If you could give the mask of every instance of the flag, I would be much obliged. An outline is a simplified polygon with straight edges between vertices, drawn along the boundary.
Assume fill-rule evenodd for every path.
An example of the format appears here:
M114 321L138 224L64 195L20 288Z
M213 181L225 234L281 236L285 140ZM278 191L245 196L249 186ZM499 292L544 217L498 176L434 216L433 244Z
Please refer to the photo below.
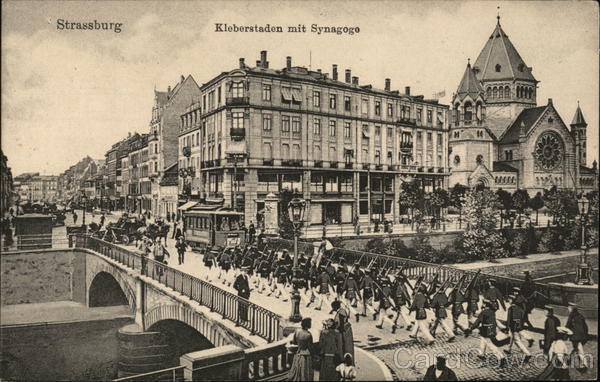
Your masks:
M434 93L433 97L431 98L435 99L438 99L443 98L446 94L445 89L440 92Z

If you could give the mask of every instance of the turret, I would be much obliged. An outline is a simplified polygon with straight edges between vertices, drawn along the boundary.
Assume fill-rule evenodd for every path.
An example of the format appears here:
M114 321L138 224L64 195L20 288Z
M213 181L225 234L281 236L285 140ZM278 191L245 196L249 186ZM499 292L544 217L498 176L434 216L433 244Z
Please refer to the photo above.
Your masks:
M578 105L575 114L571 123L571 134L574 139L576 144L577 156L579 165L586 165L586 157L587 141L586 136L587 124L585 120L578 101Z

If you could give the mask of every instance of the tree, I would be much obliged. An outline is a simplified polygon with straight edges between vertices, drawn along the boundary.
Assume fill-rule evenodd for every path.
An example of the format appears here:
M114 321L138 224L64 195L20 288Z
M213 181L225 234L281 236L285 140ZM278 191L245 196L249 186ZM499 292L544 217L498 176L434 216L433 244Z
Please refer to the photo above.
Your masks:
M430 203L437 213L437 215L439 218L443 217L441 213L443 209L448 207L449 201L449 195L447 191L441 188L436 188L430 195Z
M280 193L278 225L279 223L279 232L282 238L290 240L294 238L294 227L292 222L289 216L288 209L288 204L293 198L297 196L292 192L288 190L283 190Z
M528 206L536 212L536 225L540 224L539 223L538 215L539 209L543 208L544 206L544 201L540 192L537 192L534 198L531 199Z
M463 221L462 220L462 201L465 194L469 190L467 186L457 183L451 188L449 196L449 205L453 206L459 210L459 222Z
M554 184L549 190L544 190L543 196L543 200L548 212L553 218L553 224L557 224L557 219L560 214L561 206L562 208L560 201L557 188Z
M518 226L521 227L521 216L525 210L528 206L531 199L526 189L516 189L512 196L512 203L514 207L518 214Z
M493 192L484 188L483 190L472 190L466 193L463 199L463 206L465 219L467 226L462 236L464 251L471 258L475 258L492 260L506 255L504 248L504 239L500 233L496 230L497 220L497 212L500 207L500 203L497 195Z
M508 217L509 212L513 207L513 203L512 198L509 192L506 191L501 188L499 188L496 192L499 201L501 206L501 210L505 211L504 217ZM503 219L502 212L501 214L500 227L502 228Z
M400 200L400 204L408 209L410 212L411 219L414 219L414 212L415 208L422 204L423 192L420 186L417 182L413 181L414 182L403 182L401 186Z

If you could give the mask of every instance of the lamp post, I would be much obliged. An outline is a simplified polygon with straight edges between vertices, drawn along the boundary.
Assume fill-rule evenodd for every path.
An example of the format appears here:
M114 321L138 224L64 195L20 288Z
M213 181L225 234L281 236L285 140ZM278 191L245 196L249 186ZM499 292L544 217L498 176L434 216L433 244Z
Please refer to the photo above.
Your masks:
M294 227L294 251L293 266L292 270L293 274L292 282L293 290L291 298L292 307L291 308L291 314L289 318L290 322L299 322L303 319L300 313L300 295L298 289L298 285L300 281L298 278L298 238L303 221L303 219L306 203L304 199L294 198L288 204L288 212Z
M88 199L84 191L80 200L83 202L83 209L82 224L85 225L86 211Z
M591 277L590 270L591 268L587 261L587 247L585 241L585 227L587 215L587 211L589 206L589 202L587 198L582 195L577 202L580 215L581 229L582 233L581 240L581 256L577 271L576 279L575 283L579 285L592 285L593 283Z

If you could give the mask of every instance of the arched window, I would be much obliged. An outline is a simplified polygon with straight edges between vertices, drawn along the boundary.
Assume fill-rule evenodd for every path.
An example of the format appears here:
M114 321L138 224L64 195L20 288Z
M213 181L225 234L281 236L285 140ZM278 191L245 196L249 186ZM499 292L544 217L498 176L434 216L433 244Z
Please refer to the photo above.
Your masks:
M509 86L505 86L505 96L506 98L510 98L511 97L510 90Z
M337 153L336 148L332 146L329 151L329 160L332 161L337 161Z
M520 86L517 86L517 98L521 98L522 97L522 93L521 88Z
M480 121L483 119L482 107L482 103L478 101L476 104L476 118L479 122Z
M467 121L471 121L472 119L472 106L471 102L467 101L464 105L464 120Z
M296 160L300 160L301 158L301 154L300 145L296 144L294 144L293 147L293 157L292 159Z
M487 87L487 97L491 97L490 98L492 97L492 89L491 87Z
M493 89L493 98L497 98L498 96L498 89L499 88L495 87Z
M531 88L529 88L528 94L528 98L531 99L533 98L533 89Z
M504 89L501 85L499 88L499 98L504 98Z
M501 66L500 64L496 64L495 69L496 72L500 72L501 70Z
M282 147L282 159L285 160L289 159L290 152L290 148L288 144L283 144Z
M480 154L478 155L477 155L476 159L476 163L479 164L483 164L484 160L482 155Z
M317 161L321 160L321 150L320 146L315 146L313 152L314 160L318 160Z
M458 125L460 118L460 111L459 109L460 105L458 102L455 106L455 111L454 109L455 115L455 121Z
M264 143L263 144L263 157L266 159L271 159L272 157L272 148L271 143L267 142L266 142Z

